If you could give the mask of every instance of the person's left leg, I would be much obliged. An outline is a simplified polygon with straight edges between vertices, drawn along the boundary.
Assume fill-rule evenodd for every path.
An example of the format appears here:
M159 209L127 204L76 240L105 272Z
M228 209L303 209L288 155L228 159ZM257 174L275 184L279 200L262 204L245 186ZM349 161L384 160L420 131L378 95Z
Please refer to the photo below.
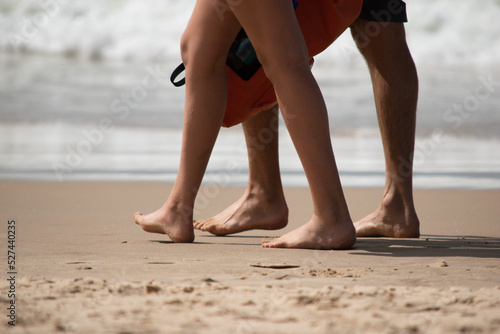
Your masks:
M376 211L355 223L356 230L358 236L367 237L381 236L385 237L408 238L420 237L419 222L414 205L412 180L413 176L413 153L414 149L418 92L418 78L415 66L406 42L404 24L395 22L378 23L380 31L378 35L368 34L370 25L375 22L358 19L351 28L353 37L366 60L372 79L376 108L383 145L386 164L386 182L382 200Z
M249 165L249 180L245 192L241 198L216 216L205 220L195 221L194 228L217 235L225 235L255 229L272 230L281 229L287 225L288 217L288 210L283 192L279 168L278 149L278 106L269 110L263 111L254 117L244 122L243 127L247 146Z
M277 239L263 242L263 247L275 247L320 249L344 249L352 247L356 239L354 227L351 220L341 185L331 143L328 117L325 103L319 87L310 70L308 52L290 0L247 0L233 7L233 12L246 31L255 49L266 74L273 84L284 120L304 169L308 181L313 203L313 215L310 220L300 227Z

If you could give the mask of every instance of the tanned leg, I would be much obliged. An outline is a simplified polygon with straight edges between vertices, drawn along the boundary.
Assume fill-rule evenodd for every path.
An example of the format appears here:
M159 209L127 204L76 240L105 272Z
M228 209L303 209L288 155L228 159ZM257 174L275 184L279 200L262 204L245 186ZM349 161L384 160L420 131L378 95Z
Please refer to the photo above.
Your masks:
M357 20L351 28L352 35L367 62L372 79L377 113L383 143L386 166L386 181L382 200L376 211L354 224L356 229L357 236L366 237L381 237L414 238L419 237L419 222L414 205L412 184L413 172L412 168L415 139L416 114L418 94L418 78L414 63L406 43L404 27L403 23L380 23L380 33L374 37L366 32L368 21Z
M227 84L225 68L225 62L229 48L240 27L235 17L230 15L222 22L214 10L212 0L199 0L196 5L181 42L183 61L186 67L186 99L184 115L183 138L179 171L172 191L166 202L159 210L147 215L143 215L138 212L134 215L135 222L147 232L167 234L173 242L190 242L194 241L193 220L193 205L213 147L221 125L227 99Z
M249 181L244 195L237 201L213 218L194 222L194 228L217 235L225 235L255 229L272 230L281 229L287 225L288 217L288 210L283 192L279 168L278 149L278 110L277 106L269 110L264 111L243 123L247 147L249 163Z
M341 186L331 144L328 118L325 104L318 86L310 70L307 49L294 13L292 3L288 0L253 0L244 1L232 10L245 29L255 48L268 77L273 83L283 117L304 169L310 187L314 210L312 218L302 226L277 239L263 242L264 247L307 248L312 249L349 249L355 242L355 231L347 207ZM258 21L257 25L251 24Z

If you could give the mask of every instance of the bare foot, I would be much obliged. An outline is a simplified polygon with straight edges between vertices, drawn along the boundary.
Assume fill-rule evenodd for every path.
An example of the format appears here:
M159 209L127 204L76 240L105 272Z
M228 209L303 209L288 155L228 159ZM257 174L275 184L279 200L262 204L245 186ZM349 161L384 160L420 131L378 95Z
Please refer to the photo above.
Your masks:
M275 198L270 196L251 194L247 192L245 195L222 212L212 218L194 222L194 228L221 236L240 232L254 229L275 230L283 228L287 225L288 219L288 209L284 197Z
M136 223L142 227L145 232L167 234L173 242L184 243L189 243L194 241L194 233L192 225L192 217L186 217L186 215L179 214L168 210L163 207L158 210L148 215L143 215L139 212L134 213L134 219Z
M349 249L355 244L356 238L355 231L350 219L344 220L339 224L334 225L325 223L317 217L313 216L310 221L298 228L293 230L279 238L268 241L262 241L262 246L268 248L291 248L314 249Z
M356 231L356 235L359 237L380 237L403 238L419 238L420 234L419 227L419 220L414 209L409 209L405 210L403 205L387 205L381 204L379 208L373 213L367 216L354 224Z

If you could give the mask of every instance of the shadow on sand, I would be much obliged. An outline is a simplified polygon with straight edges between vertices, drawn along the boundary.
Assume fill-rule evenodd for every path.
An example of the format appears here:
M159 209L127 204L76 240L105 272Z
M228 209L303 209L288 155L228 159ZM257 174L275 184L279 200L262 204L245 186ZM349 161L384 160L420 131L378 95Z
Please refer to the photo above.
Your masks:
M491 237L469 236L451 236L429 235L424 235L417 239L401 239L379 238L358 238L357 242L354 249L353 255L391 256L392 257L463 257L486 258L500 258L500 238ZM365 252L356 252L361 250Z

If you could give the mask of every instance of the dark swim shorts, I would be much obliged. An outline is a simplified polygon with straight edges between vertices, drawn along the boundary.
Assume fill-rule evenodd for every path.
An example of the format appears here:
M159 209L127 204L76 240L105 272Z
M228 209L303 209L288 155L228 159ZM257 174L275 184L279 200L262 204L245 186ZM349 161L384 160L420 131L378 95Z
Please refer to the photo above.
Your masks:
M402 0L364 0L363 3L361 13L359 19L370 21L385 22L407 22L406 5Z

